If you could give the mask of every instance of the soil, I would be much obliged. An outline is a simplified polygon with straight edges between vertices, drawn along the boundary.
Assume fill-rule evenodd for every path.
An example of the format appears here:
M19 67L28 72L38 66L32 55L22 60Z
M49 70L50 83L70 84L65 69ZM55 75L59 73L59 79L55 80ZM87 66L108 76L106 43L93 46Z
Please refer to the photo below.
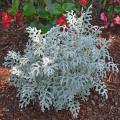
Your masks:
M27 41L27 36L24 31L24 28L19 29L14 30L16 31L6 31L0 30L0 65L2 66L0 69L0 120L120 120L120 72L117 76L110 74L110 77L105 81L109 91L108 93L109 97L108 100L106 100L98 95L98 94L92 91L87 102L81 102L80 100L81 106L80 113L78 119L73 119L69 111L64 110L56 112L53 108L51 111L47 111L46 109L45 114L41 112L38 102L33 105L32 102L28 107L24 109L20 109L19 106L19 98L16 97L17 91L13 86L9 86L9 83L5 80L10 74L10 73L9 69L5 68L3 68L2 64L4 60L4 58L9 50L21 51L21 55L22 54L25 47L25 45ZM120 65L120 33L119 28L115 28L110 31L113 36L113 41L110 47L110 52L114 59L115 63L117 63L119 68L120 68L119 63Z
M13 31L4 31L0 29L0 64L1 66L4 60L4 57L7 55L8 51L12 50L16 51L20 51L21 53L22 54L25 47L27 40L28 42L27 35L26 33L25 35L25 30L23 26L22 28L16 29Z

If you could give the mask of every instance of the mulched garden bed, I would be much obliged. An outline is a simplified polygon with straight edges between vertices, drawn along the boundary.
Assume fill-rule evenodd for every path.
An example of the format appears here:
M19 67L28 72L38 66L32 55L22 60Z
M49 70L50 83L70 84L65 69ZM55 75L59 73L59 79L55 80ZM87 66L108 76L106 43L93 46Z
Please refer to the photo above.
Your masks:
M22 54L25 47L27 40L28 42L27 35L25 33L24 27L22 28L17 29L14 31L4 31L0 29L0 64L1 66L4 60L4 58L7 54L9 50L11 50L20 51L21 53Z
M22 109L19 108L19 98L16 97L16 91L17 91L13 86L9 86L7 81L5 81L5 77L9 76L9 71L6 69L0 68L0 120L74 120L71 115L70 112L64 110L57 112L54 109L50 111L46 111L45 113L42 113L38 104L39 103L31 104L27 107L28 108ZM87 102L81 103L81 108L79 118L75 120L120 120L120 82L119 78L120 76L120 72L119 74L116 78L114 75L111 75L110 79L107 80L106 83L108 87L109 92L109 96L108 100L106 100L97 95L97 93L92 92L92 94ZM27 41L27 36L24 32L24 28L20 29L16 29L16 31L11 31L7 32L0 30L0 65L1 67L8 50L22 51L21 52L22 54L24 49ZM120 68L119 63L120 65L120 33L119 28L111 29L111 33L113 33L113 41L110 47L110 52L113 57L115 62L118 63L118 67Z

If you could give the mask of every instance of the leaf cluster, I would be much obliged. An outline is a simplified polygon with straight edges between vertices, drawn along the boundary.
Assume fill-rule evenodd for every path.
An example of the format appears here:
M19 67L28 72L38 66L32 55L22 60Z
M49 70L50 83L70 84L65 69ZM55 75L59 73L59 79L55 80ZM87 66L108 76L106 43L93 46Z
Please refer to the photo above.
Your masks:
M22 11L23 14L28 24L32 27L37 27L37 28L42 30L43 32L47 32L54 24L55 26L55 22L56 18L65 13L66 13L66 11L78 9L79 11L81 8L80 4L79 6L78 6L76 1L70 0L13 0L12 2L12 6L10 10L9 8L9 12L11 15L15 15L18 10Z

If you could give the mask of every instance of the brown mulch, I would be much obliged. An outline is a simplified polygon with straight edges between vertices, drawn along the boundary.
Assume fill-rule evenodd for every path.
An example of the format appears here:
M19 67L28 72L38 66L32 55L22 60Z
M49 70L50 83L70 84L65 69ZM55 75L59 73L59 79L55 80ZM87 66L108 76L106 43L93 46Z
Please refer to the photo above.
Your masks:
M25 33L24 26L23 28L17 29L14 31L4 31L0 29L0 64L1 66L4 60L4 58L7 54L9 50L20 51L22 54L25 47L27 40L28 42L27 35Z
M118 81L112 82L114 81L108 81L109 98L110 99L106 100L97 95L96 93L92 92L92 94L87 102L81 103L81 107L80 114L78 119L73 119L70 113L70 112L64 110L57 112L55 110L47 111L44 113L42 113L38 104L39 103L31 104L26 108L24 109L20 109L19 106L19 98L16 97L17 91L14 87L8 85L8 82L5 80L6 76L9 76L9 70L5 69L0 69L0 78L1 76L0 83L0 120L120 120L120 83L119 85ZM118 83L115 83L116 82Z
M42 113L38 104L37 102L33 106L32 102L28 107L24 109L20 109L19 106L19 98L16 97L17 91L13 86L9 86L7 81L5 80L9 75L10 74L8 69L0 68L0 120L74 120L71 115L70 112L64 110L57 112L55 110L47 111L44 113ZM108 100L106 100L97 95L97 93L92 92L92 94L87 102L81 102L81 108L79 118L75 120L120 120L120 83L119 78L120 74L118 75L116 79L112 74L110 77L106 82L109 92L109 96ZM23 54L23 50L27 41L27 36L24 32L24 29L20 29L22 30L19 30L7 32L0 30L0 64L2 65L4 58L9 50L21 51ZM113 34L114 32L112 45L110 47L110 52L113 57L115 62L118 63L118 67L120 68L119 63L120 65L120 35L119 31L120 29L118 29L116 33L116 30L111 30Z

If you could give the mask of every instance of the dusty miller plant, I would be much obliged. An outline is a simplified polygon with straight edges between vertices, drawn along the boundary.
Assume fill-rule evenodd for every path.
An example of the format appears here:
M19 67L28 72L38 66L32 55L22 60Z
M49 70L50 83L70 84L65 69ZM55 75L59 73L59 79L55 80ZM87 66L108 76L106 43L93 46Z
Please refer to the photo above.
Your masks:
M20 105L22 108L27 106L31 101L36 102L34 101L38 100L43 112L47 107L48 111L52 105L57 110L66 109L70 110L75 119L78 115L80 107L80 103L78 101L78 97L83 100L86 100L88 95L90 95L90 89L93 88L101 95L108 99L106 86L102 79L106 77L108 71L118 72L118 68L113 62L112 58L109 54L108 47L111 40L103 41L98 36L101 32L100 28L96 26L91 25L90 20L91 22L91 7L89 7L87 11L82 14L80 18L77 18L73 11L67 13L66 15L68 24L69 24L69 28L58 26L53 27L52 29L45 34L41 34L41 31L34 28L29 27L26 29L29 34L29 38L30 38L23 55L18 52L10 51L5 59L4 65L10 67L11 67L11 76L9 80L11 84L18 88L18 95L20 98Z

